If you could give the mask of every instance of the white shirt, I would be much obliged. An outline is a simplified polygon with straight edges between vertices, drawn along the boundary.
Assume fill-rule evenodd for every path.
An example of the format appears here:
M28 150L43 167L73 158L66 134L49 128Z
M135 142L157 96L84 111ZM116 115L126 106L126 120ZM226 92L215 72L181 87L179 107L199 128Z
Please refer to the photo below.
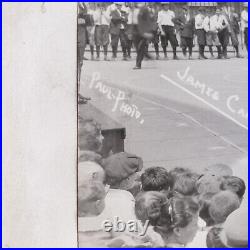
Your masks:
M133 9L129 9L128 12L128 24L138 24L138 15L140 10L137 8Z
M204 28L203 23L205 18L204 15L200 14L197 14L195 17L195 29L203 29Z
M244 31L244 28L248 28L248 11L244 10L243 10L241 14L241 18L242 28Z
M211 16L206 16L203 22L203 26L206 32L210 31L213 32L217 33L218 31L218 20L219 16L215 15Z
M108 9L103 11L102 11L99 9L98 9L93 12L93 14L94 24L97 25L110 25L111 18L110 15L110 11Z
M170 10L166 11L165 10L161 10L160 12L159 10L157 22L159 25L163 25L174 26L174 24L172 20L173 20L174 17L175 19L175 14L174 12Z

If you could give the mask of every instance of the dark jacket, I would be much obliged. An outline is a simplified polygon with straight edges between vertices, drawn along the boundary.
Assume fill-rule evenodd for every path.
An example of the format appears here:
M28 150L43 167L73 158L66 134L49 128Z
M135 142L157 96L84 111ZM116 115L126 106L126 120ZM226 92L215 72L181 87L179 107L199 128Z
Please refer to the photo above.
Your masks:
M125 27L127 23L127 16L125 12L121 11L121 15L118 10L113 10L111 13L111 17L110 30L110 34L114 34L118 35L120 31L122 23Z
M152 32L154 29L154 22L153 17L150 12L148 8L146 7L144 7L140 9L138 16L138 30L141 36L142 35L143 37L143 34L148 33L152 33Z
M180 15L177 19L176 17L175 23L179 23L178 24L180 27L180 35L183 37L193 38L195 30L195 20L194 18L190 18L187 22L187 17L186 19L185 15Z

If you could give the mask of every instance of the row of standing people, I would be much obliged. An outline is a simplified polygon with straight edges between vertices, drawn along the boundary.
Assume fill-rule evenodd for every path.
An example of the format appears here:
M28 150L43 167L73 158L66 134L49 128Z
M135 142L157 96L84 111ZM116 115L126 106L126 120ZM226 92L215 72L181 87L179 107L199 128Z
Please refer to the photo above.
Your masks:
M192 59L192 50L194 45L193 41L196 34L199 47L199 59L206 59L204 54L205 46L208 45L212 58L213 56L213 46L216 46L218 51L218 58L228 58L227 53L227 48L230 36L235 49L237 57L241 57L239 53L239 45L238 36L240 33L240 25L244 32L244 40L247 48L248 44L248 17L247 6L239 18L233 9L229 13L225 8L216 10L212 9L207 11L203 8L199 9L197 15L192 16L187 7L183 7L181 13L177 15L170 9L168 1L158 5L150 5L144 6L144 3L134 3L127 7L121 2L116 2L109 6L98 3L96 9L87 8L84 3L79 3L78 26L78 59L81 65L83 60L85 60L84 53L87 43L90 45L91 59L95 59L100 60L100 48L103 47L104 53L104 60L108 60L108 48L111 37L112 57L114 61L117 57L117 52L119 41L121 45L124 60L131 58L131 49L133 45L140 57L141 52L138 53L139 46L141 41L140 36L144 37L143 44L143 54L147 56L147 49L150 42L152 42L154 46L156 54L156 59L159 59L159 43L161 43L165 59L167 56L167 47L169 41L173 50L173 58L177 60L176 49L179 45L176 34L179 33L180 37L180 44L185 58L188 50L190 59ZM94 58L94 50L95 46L97 56ZM139 69L141 63L139 59L138 67Z

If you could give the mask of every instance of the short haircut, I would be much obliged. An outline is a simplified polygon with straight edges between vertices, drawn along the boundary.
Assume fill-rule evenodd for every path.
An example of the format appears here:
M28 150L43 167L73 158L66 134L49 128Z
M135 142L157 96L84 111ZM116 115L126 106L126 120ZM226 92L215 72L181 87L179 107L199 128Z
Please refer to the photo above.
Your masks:
M105 188L104 184L98 181L90 181L86 183L85 183L78 187L78 212L81 213L86 213L90 212L88 210L87 203L90 202L94 202L100 200L102 200L105 196Z
M150 223L150 224L154 226L159 218L160 218L161 214L162 207L167 203L167 199L165 195L163 193L155 191L149 191L147 192L141 192L136 196L135 203L135 212L137 219L142 220L140 221L144 224L148 219Z
M210 229L207 235L206 242L207 248L227 248L222 242L220 238L220 233L222 232L223 228L215 227L214 227Z
M242 199L243 195L244 196L246 188L244 181L240 178L235 176L224 176L222 181L221 188L223 190L229 190L238 195L239 199Z
M197 178L196 174L190 173L192 172L188 172L183 174L182 174L177 177L173 185L173 191L179 193L183 195L193 195L197 194L196 184L197 180Z
M153 167L146 169L142 175L141 176L142 191L158 191L167 190L170 188L172 181L172 180L168 172L165 168L161 167Z
M215 224L223 223L231 213L240 207L240 201L237 195L234 193L230 191L220 191L220 192L212 197L209 207L209 213L212 219L214 220Z

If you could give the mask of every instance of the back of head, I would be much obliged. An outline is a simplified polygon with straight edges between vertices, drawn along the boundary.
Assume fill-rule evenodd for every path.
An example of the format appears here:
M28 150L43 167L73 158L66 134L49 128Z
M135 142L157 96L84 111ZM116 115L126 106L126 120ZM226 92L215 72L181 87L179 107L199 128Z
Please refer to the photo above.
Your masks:
M227 248L223 243L220 238L220 233L221 233L223 229L219 227L214 227L210 229L207 235L206 242L208 248Z
M169 190L170 187L172 182L171 178L168 172L165 168L161 167L153 167L146 169L142 175L141 176L142 191L156 191Z
M211 165L207 167L206 167L204 172L206 173L204 174L208 174L220 177L225 176L231 176L233 173L232 168L225 164L219 163Z
M94 162L88 161L84 162L82 162L78 163L78 186L79 186L92 180L103 182L104 182L105 174L103 168L98 164Z
M156 230L157 231L163 233L171 233L174 229L175 228L179 227L183 228L187 226L193 219L193 218L198 216L199 206L198 202L197 202L191 197L173 197L168 204L168 205L163 207L161 214L161 216L157 223Z
M246 188L244 181L240 178L235 176L224 176L223 179L221 186L222 191L223 190L227 190L231 191L236 194L238 195L239 199L242 199L244 195Z
M233 193L230 191L220 191L220 192L212 197L209 207L209 213L212 219L214 220L215 224L223 223L227 218L229 214L230 214L234 211L240 207L240 201L237 195Z
M83 217L90 214L97 215L102 211L100 210L95 210L94 212L93 206L94 208L98 207L93 204L95 204L99 201L102 201L105 197L105 188L104 184L98 181L96 181L90 180L90 181L83 184L78 187L78 213L80 217Z
M196 185L197 191L200 196L200 198L202 201L206 201L211 199L214 195L221 191L221 189L220 187L222 182L222 178L210 174L206 174L202 176L197 180Z
M189 173L185 173L180 175L176 178L174 183L173 186L173 191L176 192L177 192L183 195L193 195L197 194L196 184L197 180L197 176L194 174L190 172Z
M138 219L142 221L143 225L148 219L151 225L155 225L157 221L161 215L162 207L167 203L167 199L165 195L163 193L154 191L150 191L146 192L142 192L137 195L135 202L135 213Z

